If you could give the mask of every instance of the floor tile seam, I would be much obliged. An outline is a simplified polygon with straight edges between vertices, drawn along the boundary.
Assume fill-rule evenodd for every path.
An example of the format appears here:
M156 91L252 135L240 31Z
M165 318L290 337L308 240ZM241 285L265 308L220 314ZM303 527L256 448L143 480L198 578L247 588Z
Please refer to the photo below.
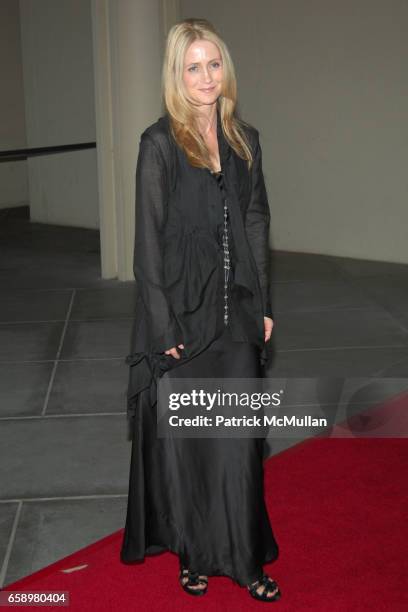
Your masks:
M51 413L35 415L31 415L1 416L0 421L10 421L33 420L38 420L52 418L77 418L92 417L115 416L121 416L126 415L126 411L122 411L118 412L110 412L88 413Z
M22 500L15 500L17 506L6 550L0 570L0 589L4 586L10 559L20 518L22 512L22 508L23 504Z
M0 499L0 505L15 503L23 504L26 503L35 503L39 502L58 501L83 500L89 500L126 498L128 493L116 494L102 493L104 494L76 495L56 496L34 497L26 497L12 498Z
M74 289L71 294L71 295L66 314L65 319L64 325L62 330L58 347L55 359L48 384L46 392L42 409L42 416L44 416L46 412L51 391L55 376L56 370L58 366L58 360L61 354L62 349L69 321L70 315L75 298L76 293Z

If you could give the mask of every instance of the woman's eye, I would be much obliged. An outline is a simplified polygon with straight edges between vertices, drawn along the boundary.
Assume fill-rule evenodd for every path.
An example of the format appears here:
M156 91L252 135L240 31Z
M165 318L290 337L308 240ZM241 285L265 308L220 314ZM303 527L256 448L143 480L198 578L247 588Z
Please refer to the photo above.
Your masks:
M211 68L214 69L218 69L221 65L221 63L217 61L211 64ZM198 71L199 67L196 65L192 66L191 65L188 69L189 72L194 72Z

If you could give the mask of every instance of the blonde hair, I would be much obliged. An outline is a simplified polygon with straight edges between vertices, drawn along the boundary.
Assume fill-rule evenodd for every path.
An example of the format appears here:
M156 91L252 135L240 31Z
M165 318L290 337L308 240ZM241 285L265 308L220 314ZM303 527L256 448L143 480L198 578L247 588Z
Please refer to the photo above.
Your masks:
M248 125L236 115L235 110L237 98L237 88L235 72L232 60L227 47L210 22L204 19L191 18L182 21L174 25L168 33L162 72L162 84L163 104L169 116L172 136L185 153L190 164L196 167L212 168L209 152L204 140L199 131L196 124L196 114L193 106L186 95L183 82L184 62L186 52L191 43L197 40L206 40L212 42L218 47L222 59L223 75L222 92L217 101L223 132L227 141L239 157L247 161L250 169L253 161L251 149L243 127Z

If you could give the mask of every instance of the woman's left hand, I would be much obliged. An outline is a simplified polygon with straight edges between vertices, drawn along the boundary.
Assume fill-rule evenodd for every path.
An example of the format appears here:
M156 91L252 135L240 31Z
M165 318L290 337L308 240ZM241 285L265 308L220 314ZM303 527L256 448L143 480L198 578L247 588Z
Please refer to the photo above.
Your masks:
M272 330L274 323L273 319L268 317L264 317L264 322L265 338L265 342L269 341L272 333Z

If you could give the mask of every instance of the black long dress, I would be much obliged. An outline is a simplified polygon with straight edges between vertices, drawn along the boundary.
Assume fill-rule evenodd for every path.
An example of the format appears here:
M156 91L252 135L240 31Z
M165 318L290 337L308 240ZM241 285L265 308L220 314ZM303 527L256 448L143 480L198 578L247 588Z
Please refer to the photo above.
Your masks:
M134 420L127 514L120 560L127 562L142 560L145 556L167 550L176 553L185 566L204 575L226 575L242 586L259 579L264 564L278 558L279 551L270 523L264 499L263 468L264 438L157 438L156 406L152 406L149 388L139 394ZM230 331L235 312L230 288L233 281L231 255L234 251L229 232L229 216L224 198L224 221L219 227L224 247L224 283L219 285L218 316L224 320L224 333L194 358L166 372L165 376L184 377L239 378L262 377L259 347L252 343L233 341ZM222 192L223 188L222 173L213 173Z

